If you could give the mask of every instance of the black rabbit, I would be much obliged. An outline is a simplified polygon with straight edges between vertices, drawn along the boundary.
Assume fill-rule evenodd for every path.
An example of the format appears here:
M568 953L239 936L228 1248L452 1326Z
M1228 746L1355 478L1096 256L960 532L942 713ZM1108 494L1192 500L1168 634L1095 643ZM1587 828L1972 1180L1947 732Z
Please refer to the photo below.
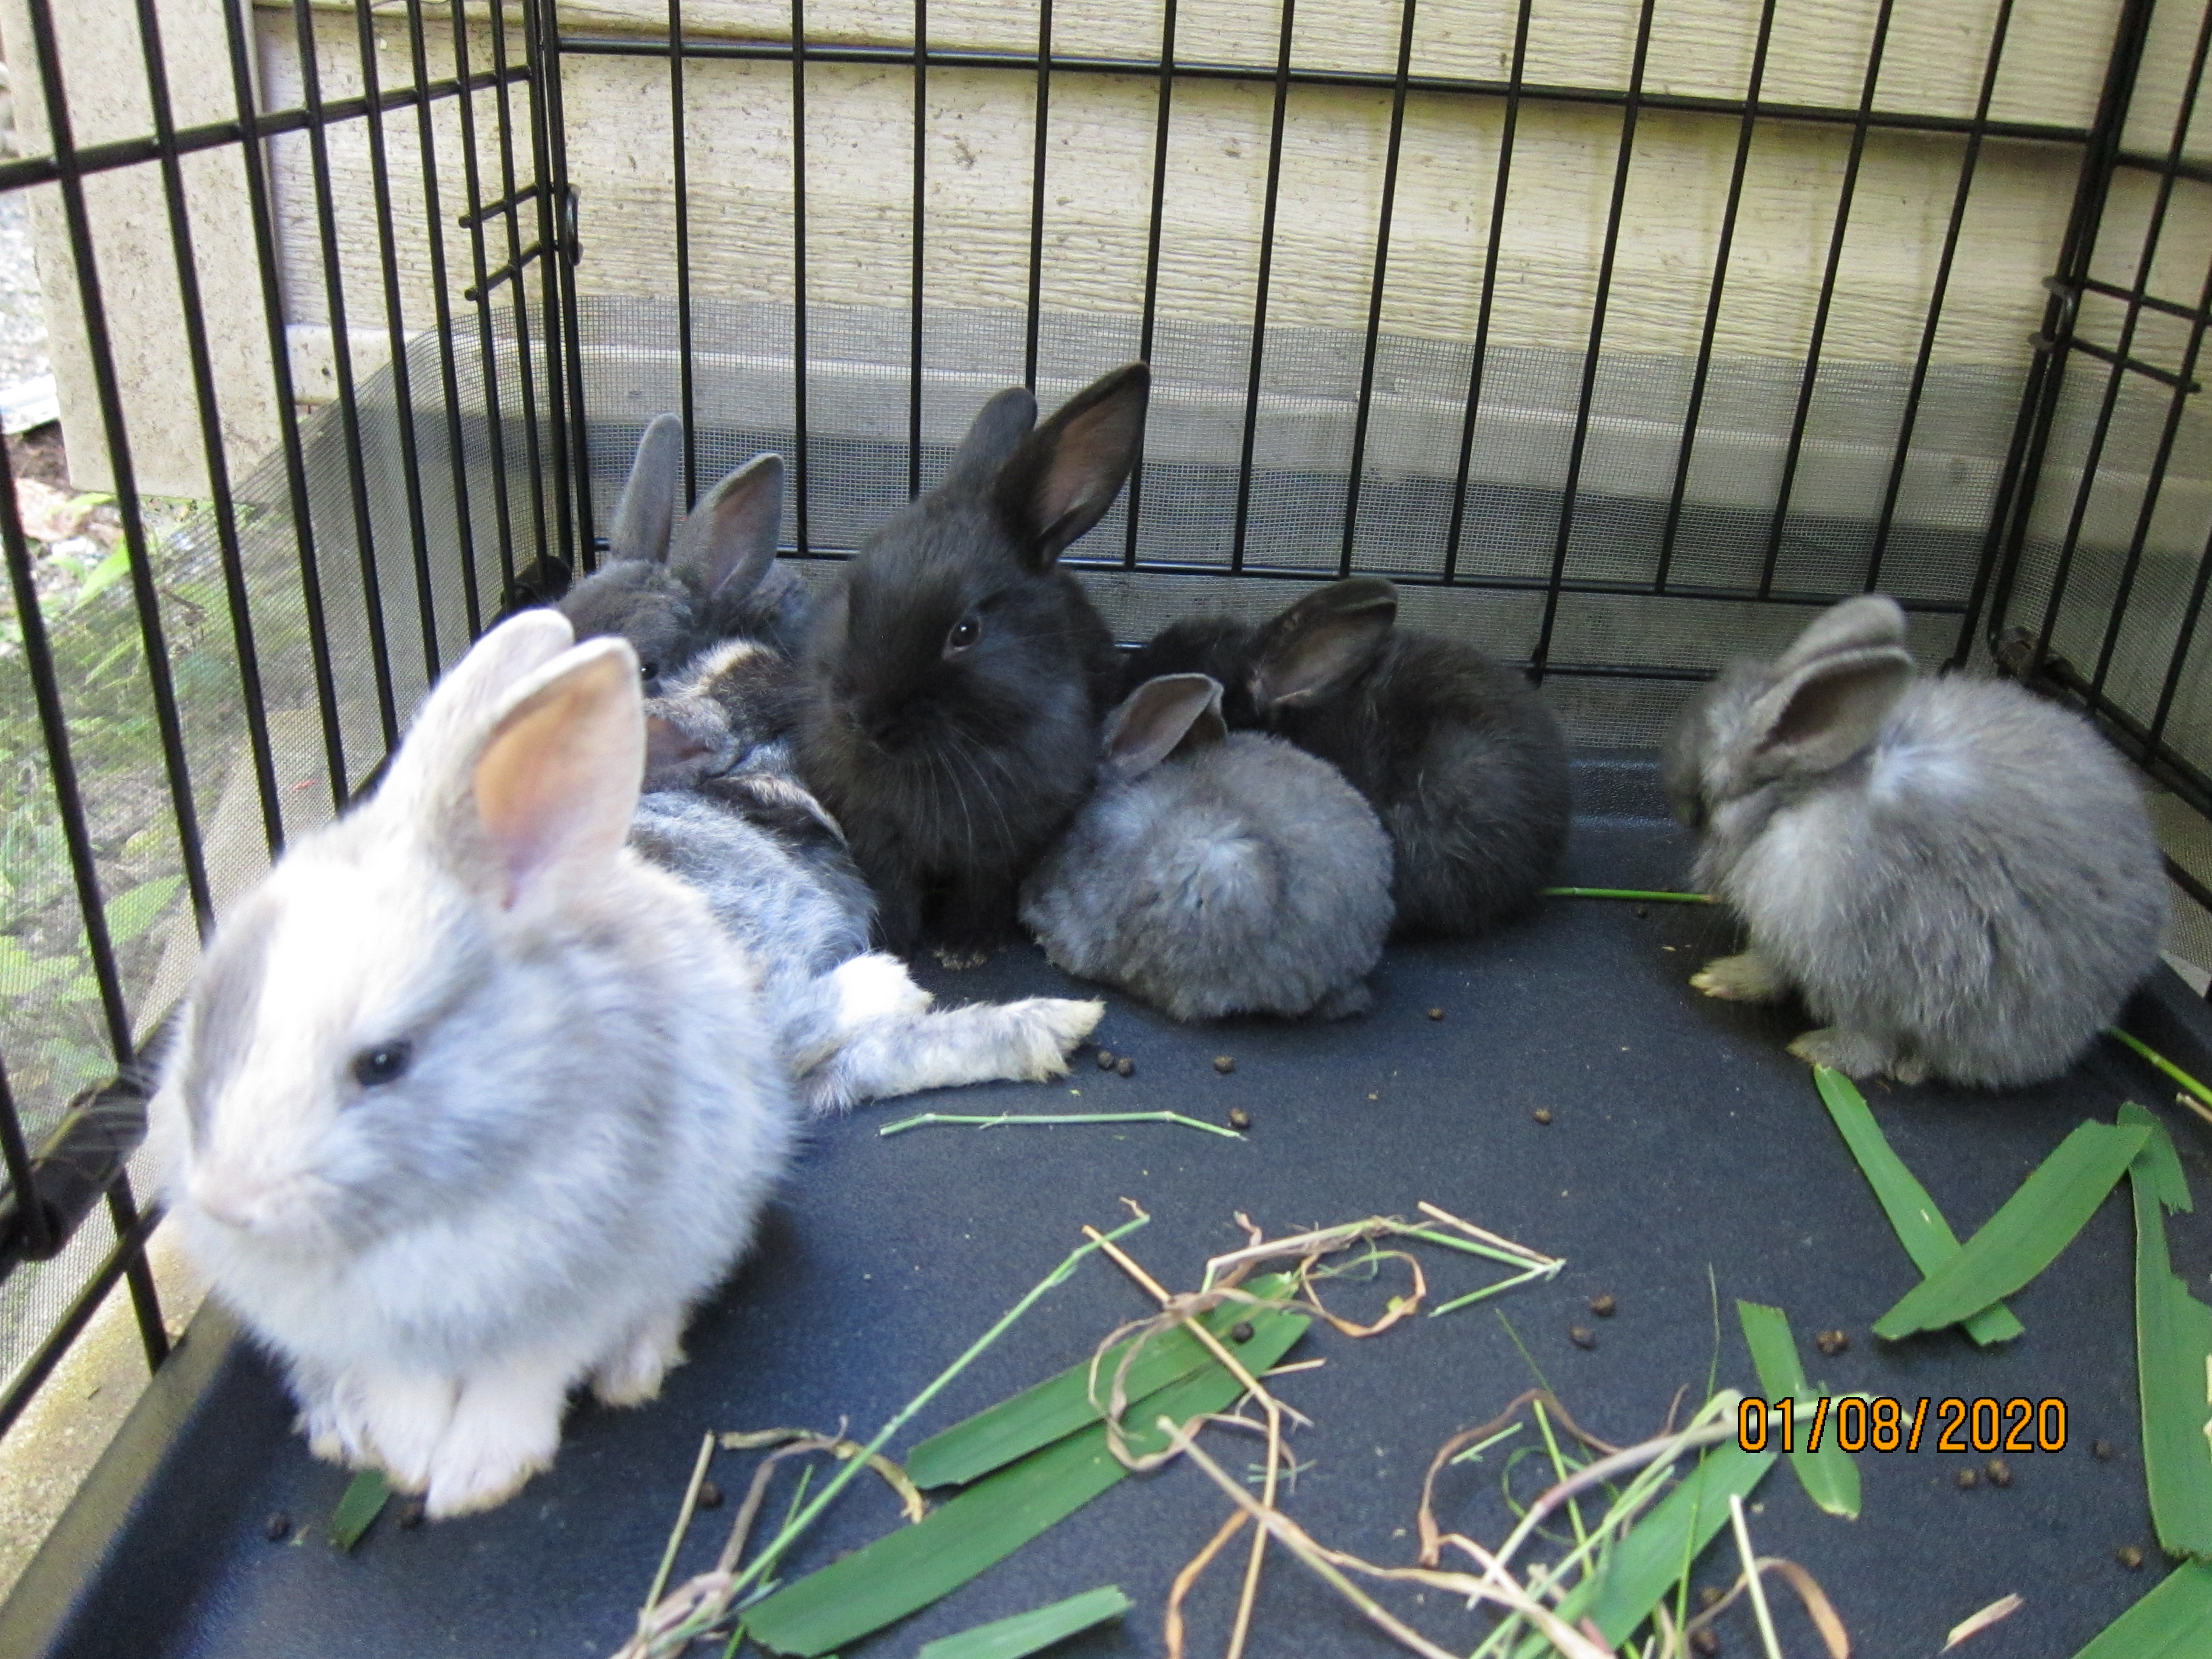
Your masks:
M975 418L942 484L908 506L867 540L820 608L810 651L811 694L801 724L800 771L850 835L853 852L879 898L879 928L888 947L903 951L925 934L958 951L987 948L1012 931L1018 884L1091 788L1102 719L1118 697L1119 667L1110 633L1058 556L1107 512L1130 470L1142 434L1149 388L1147 368L1133 362L1095 381L1039 427L1034 397L1018 386L997 394Z

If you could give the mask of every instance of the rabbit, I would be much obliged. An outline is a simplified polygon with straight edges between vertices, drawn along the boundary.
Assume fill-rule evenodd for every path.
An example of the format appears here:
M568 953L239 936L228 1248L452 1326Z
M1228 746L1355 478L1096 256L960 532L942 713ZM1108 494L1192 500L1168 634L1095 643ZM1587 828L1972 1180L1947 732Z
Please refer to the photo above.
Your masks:
M1182 1021L1244 1012L1340 1017L1364 1011L1372 1000L1364 979L1378 961L1392 921L1390 842L1371 809L1331 765L1278 738L1225 731L1220 684L1200 674L1156 678L1138 687L1108 719L1097 789L1024 884L1021 914L1055 963L1071 973L1120 985Z
M2036 1083L2067 1070L2156 963L2167 902L2160 852L2130 773L2085 720L2010 683L1952 676L1922 679L1905 647L1905 615L1890 597L1869 593L1827 610L1774 662L1738 661L1686 707L1667 738L1662 774L1678 817L1701 835L1693 880L1734 907L1749 937L1746 952L1708 963L1691 982L1711 997L1763 1001L1797 991L1820 1026L1790 1045L1799 1057L1862 1078L1884 1073L1908 1084L1931 1078L1994 1087Z
M801 668L755 641L732 641L712 649L664 696L648 704L646 787L633 819L632 846L701 891L725 930L763 966L763 1000L802 1098L817 1113L924 1089L994 1079L1035 1080L1066 1074L1067 1056L1103 1016L1102 1001L1042 998L938 1011L896 957L867 950L875 901L848 854L842 831L791 770L787 716Z
M883 942L902 953L926 933L959 953L988 948L1012 932L1018 881L1063 827L1091 787L1100 721L1118 697L1119 665L1111 634L1058 557L1107 512L1133 465L1142 434L1150 380L1146 365L1133 362L1096 380L1037 427L1034 397L1018 386L997 394L975 418L941 484L906 507L866 540L820 608L810 649L814 690L800 727L799 769L848 831L857 863L878 896Z
M149 1110L172 1222L224 1300L283 1364L314 1452L352 1467L380 1467L440 1518L496 1505L554 1459L568 1390L582 1381L610 1405L644 1401L676 1361L686 1313L743 1255L793 1146L799 1112L762 1006L758 969L725 935L697 892L624 847L645 755L635 653L619 639L574 644L566 619L541 608L492 629L433 688L374 797L290 847L260 886L225 918L194 978Z
M580 638L618 634L636 649L647 696L658 695L665 678L721 639L757 638L788 654L803 647L812 603L805 585L787 565L775 565L741 583L732 580L763 512L774 521L780 511L783 469L781 457L764 453L720 480L683 520L670 543L683 477L684 427L679 416L667 413L655 417L644 432L610 530L608 562L565 591L557 604Z
M1473 934L1531 908L1559 866L1568 831L1571 805L1565 745L1555 718L1523 678L1466 644L1427 634L1395 632L1396 589L1388 580L1367 576L1322 586L1257 627L1222 616L1176 623L1130 657L1124 673L1129 685L1169 672L1202 672L1223 683L1228 726L1270 731L1335 766L1375 810L1394 844L1395 933Z

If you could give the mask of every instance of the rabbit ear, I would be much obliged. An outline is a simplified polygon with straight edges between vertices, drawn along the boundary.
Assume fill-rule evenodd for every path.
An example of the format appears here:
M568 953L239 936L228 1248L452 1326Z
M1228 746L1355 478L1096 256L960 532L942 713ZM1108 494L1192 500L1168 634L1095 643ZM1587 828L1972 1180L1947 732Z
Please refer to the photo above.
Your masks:
M722 479L693 509L680 527L670 562L674 573L708 599L736 600L754 588L774 564L779 540L784 469L780 455L766 453Z
M1334 583L1307 596L1262 629L1253 695L1261 713L1275 708L1305 706L1322 702L1370 667L1388 641L1395 620L1395 586L1382 578L1356 578Z
M673 413L657 416L646 428L611 523L609 538L610 560L641 559L659 562L668 557L669 544L683 473L684 427L680 417Z
M1024 386L1009 387L994 396L976 416L951 462L945 484L981 484L988 482L1036 426L1036 405L1034 396Z
M373 799L380 810L416 814L426 793L447 775L493 720L513 688L574 644L569 621L555 609L527 610L488 630L436 684L421 706Z
M1152 769L1188 741L1194 748L1224 740L1227 729L1220 711L1224 688L1208 675L1191 673L1159 676L1141 684L1109 716L1104 738L1108 767L1120 776L1133 777Z
M1748 718L1753 774L1762 778L1825 773L1844 763L1874 741L1890 710L1914 678L1915 665L1910 654L1896 646L1833 651L1789 674L1751 705Z
M1900 606L1886 594L1863 594L1832 606L1814 620L1774 663L1775 671L1785 674L1812 660L1837 652L1903 647L1905 638L1905 620Z
M645 734L637 657L625 641L603 636L567 651L515 689L481 744L472 753L452 806L462 823L449 825L465 869L501 908L517 909L553 903L604 873L621 853L637 799L645 756Z
M1034 568L1048 568L1064 548L1092 527L1109 508L1133 465L1144 431L1150 384L1148 366L1136 362L1105 375L1072 398L1027 439L1000 470L996 489L1000 509Z

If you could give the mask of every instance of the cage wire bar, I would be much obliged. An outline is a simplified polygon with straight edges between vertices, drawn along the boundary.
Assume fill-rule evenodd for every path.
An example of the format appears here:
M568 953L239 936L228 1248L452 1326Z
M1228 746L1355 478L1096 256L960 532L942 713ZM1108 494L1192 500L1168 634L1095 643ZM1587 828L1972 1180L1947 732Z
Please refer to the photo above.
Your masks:
M298 99L270 105L258 85L270 19L239 3L222 5L218 64L231 106L219 118L179 122L159 0L135 0L131 10L147 131L77 143L65 38L80 16L49 0L21 0L27 38L11 41L18 108L42 112L47 143L0 165L0 191L55 191L60 198L69 281L46 283L50 309L74 289L76 315L50 319L81 329L119 521L121 627L156 741L127 785L159 779L161 833L175 872L137 889L184 890L177 926L204 938L218 904L205 834L221 763L234 757L258 865L295 833L342 810L395 740L405 707L512 592L518 548L560 550L590 504L586 483L574 474L573 295L564 295L574 222L556 192L550 4L351 6L344 15L296 0L288 10ZM51 821L67 887L40 915L9 915L2 977L67 959L95 1006L103 1050L92 1088L23 1091L26 1016L52 1015L61 1000L17 978L0 1020L0 1433L14 1425L118 1281L126 1283L147 1364L159 1365L169 1344L143 1246L161 1218L136 1197L131 1172L168 995L143 949L144 919L118 938L117 904L133 896L113 848L111 777L82 743L88 682L70 647L93 595L56 601L11 489L0 491L12 648L35 747L9 760L37 777L28 798L9 800L9 834ZM204 505L179 527L152 524L136 477L131 398L120 380L93 191L137 168L157 176L167 253L206 486ZM256 394L218 369L201 282L205 246L193 218L216 162L242 187L260 315L247 325L276 416L273 455L239 455L223 425L226 406ZM321 414L302 413L289 332L288 289L312 289L324 305L338 398ZM178 684L179 619L224 647L225 703L237 723L212 753ZM321 775L285 784L272 727L279 685L296 686ZM343 142L367 153L367 204L343 197L332 152ZM384 367L357 368L349 315L370 320L390 354ZM376 29L404 28L404 84L383 84ZM280 191L310 206L310 243L287 247ZM450 213L474 281L454 306L447 246ZM411 143L419 223L401 216L402 137ZM402 242L428 264L428 295L404 292ZM82 1221L104 1206L106 1236L64 1255ZM380 520L375 496L397 471L404 511ZM433 68L426 19L450 33L453 62ZM458 170L462 211L447 204Z
M324 814L340 810L396 739L405 706L519 591L531 560L595 562L587 300L564 103L563 64L593 58L659 64L668 77L677 406L684 418L687 485L703 481L691 65L731 62L788 67L791 554L824 561L846 555L844 514L821 516L811 453L808 82L841 67L891 71L911 88L903 452L896 468L908 497L925 484L933 75L980 72L1026 84L1033 122L1019 321L1020 379L1038 385L1049 333L1049 143L1056 78L1121 77L1151 95L1136 356L1151 358L1178 325L1163 301L1179 93L1209 82L1249 87L1267 100L1265 170L1234 439L1208 464L1221 475L1226 553L1217 562L1146 547L1146 527L1176 508L1165 463L1139 464L1113 546L1079 546L1068 562L1091 574L1311 583L1366 570L1414 590L1518 595L1532 603L1523 662L1534 678L1686 686L1711 665L1674 654L1626 662L1562 651L1565 605L1573 598L1782 606L1800 616L1893 574L1906 474L1924 433L1940 328L1992 146L2025 147L2077 176L1985 523L1971 538L1955 592L1907 594L1908 610L1937 627L1954 665L1986 653L2000 667L2088 708L2150 775L2212 816L2212 781L2179 743L2212 557L2211 533L2177 577L2160 549L2161 499L2178 448L2189 441L2212 271L2187 297L2157 289L2156 264L2176 200L2212 188L2212 167L2191 158L2191 121L2212 44L2212 9L2199 6L2189 66L2160 149L2129 137L2156 6L2122 0L2093 117L2087 125L1999 118L1990 113L2014 37L2014 0L1997 0L1977 57L1971 114L1888 106L1881 101L1898 0L1870 3L1858 95L1849 102L1774 100L1778 0L1761 0L1741 97L1673 92L1649 83L1656 0L1641 0L1621 85L1569 84L1532 78L1533 0L1512 0L1503 78L1415 72L1419 0L1400 0L1388 70L1331 68L1301 60L1294 0L1279 0L1270 58L1255 63L1184 57L1177 0L1162 0L1157 51L1109 56L1056 51L1054 0L1040 0L1033 51L933 45L927 0L913 0L906 45L810 39L804 0L790 0L787 40L724 39L668 1L665 31L630 35L562 30L555 0L289 7L299 98L264 109L254 78L257 21L236 3L223 8L233 112L179 125L172 111L156 0L135 0L151 132L73 143L52 0L27 0L49 151L0 163L0 191L52 187L65 204L70 257L115 471L132 623L158 733L155 767L191 924L203 933L220 904L203 834L189 708L179 708L159 547L131 486L130 422L115 380L86 179L150 165L161 176L210 498L205 517L244 730L245 772L264 853L312 821L287 779L274 725L278 683L300 682L320 763ZM87 1212L105 1202L113 1238L0 1393L0 1432L12 1423L118 1279L128 1282L149 1364L165 1351L143 1244L159 1214L136 1204L126 1166L143 1129L143 1055L161 1010L110 936L111 875L85 798L65 678L15 495L0 490L0 529L53 817L115 1082L82 1093L46 1126L27 1103L0 1036L0 1270L55 1258ZM1312 562L1290 561L1259 544L1260 430L1281 323L1273 313L1292 94L1308 88L1387 95L1387 133L1356 347L1346 460ZM1588 318L1566 412L1564 483L1541 538L1541 563L1525 572L1484 557L1483 412L1500 396L1493 330L1524 124L1532 108L1610 112L1617 119ZM1838 132L1846 145L1771 500L1756 518L1749 574L1731 582L1698 577L1689 555L1693 487L1759 134L1781 127ZM1366 513L1387 483L1371 466L1412 99L1440 100L1501 124L1448 465L1433 484L1434 561L1414 569L1383 559ZM1685 399L1657 495L1631 527L1644 561L1639 573L1589 568L1582 538L1600 510L1613 510L1590 485L1621 244L1641 126L1662 115L1732 124L1726 188L1695 321ZM1856 195L1877 137L1955 141L1957 161L1899 400L1849 576L1808 585L1789 566L1833 310L1844 288ZM198 271L185 159L235 157L252 228L270 390L279 410L276 451L248 477L228 451ZM328 325L337 398L326 415L301 418L286 329L288 293L311 295ZM2108 222L2117 180L2148 179L2154 192L2130 249ZM337 154L350 143L365 169L372 225L349 219ZM2167 636L2149 650L2136 637L2149 588L2180 602ZM2160 389L2148 454L2120 453L2136 432L2132 388ZM2111 496L2137 490L2130 531L2116 548L2100 530ZM405 29L405 75L386 84L379 26ZM383 337L386 367L354 362L359 317ZM279 188L305 192L290 244ZM429 26L451 35L451 65L432 63ZM427 309L409 278L416 252L429 272ZM2088 318L2092 300L2118 307L2114 326ZM280 146L304 149L280 187Z

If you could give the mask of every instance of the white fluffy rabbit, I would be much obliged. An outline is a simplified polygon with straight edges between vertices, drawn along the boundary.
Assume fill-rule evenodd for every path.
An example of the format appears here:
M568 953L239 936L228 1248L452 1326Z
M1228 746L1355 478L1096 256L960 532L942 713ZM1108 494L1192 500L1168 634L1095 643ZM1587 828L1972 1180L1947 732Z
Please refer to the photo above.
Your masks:
M699 894L625 848L645 753L637 659L618 638L574 645L563 617L536 610L490 631L431 692L374 798L295 846L221 927L191 990L151 1111L174 1221L220 1296L285 1364L315 1452L350 1466L380 1466L439 1517L495 1505L553 1459L568 1390L584 1380L609 1404L647 1400L672 1362L687 1312L744 1250L792 1142L796 1111L775 1040L760 1014L757 969L720 931Z

